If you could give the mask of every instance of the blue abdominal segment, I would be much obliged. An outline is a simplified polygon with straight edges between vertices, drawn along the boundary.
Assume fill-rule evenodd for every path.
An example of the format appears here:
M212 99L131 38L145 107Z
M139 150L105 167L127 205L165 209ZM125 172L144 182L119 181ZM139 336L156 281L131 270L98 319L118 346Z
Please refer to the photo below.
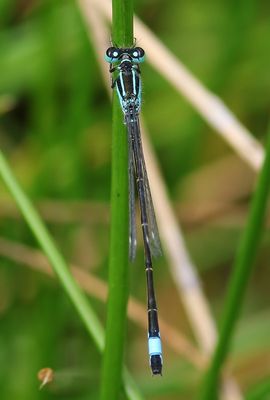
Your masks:
M159 336L155 336L153 337L148 337L148 344L149 360L153 375L161 375L162 373L162 366L163 362L162 357L162 345L161 340Z

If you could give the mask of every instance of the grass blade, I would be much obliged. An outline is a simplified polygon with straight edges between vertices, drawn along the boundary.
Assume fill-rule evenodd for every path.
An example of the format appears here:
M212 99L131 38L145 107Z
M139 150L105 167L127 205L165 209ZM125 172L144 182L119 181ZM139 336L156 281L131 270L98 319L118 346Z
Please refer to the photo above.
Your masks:
M56 247L41 219L29 200L20 187L12 173L6 161L2 152L0 152L0 174L2 178L17 204L34 235L50 262L63 287L76 309L99 350L102 350L104 343L104 333L101 325L94 312L88 303L86 296L81 291L78 285L74 280L64 259Z
M113 101L112 157L112 177L111 200L111 234L110 253L109 276L109 292L107 316L105 351L103 365L101 387L101 400L118 400L121 387L123 370L123 355L125 332L127 303L128 295L128 178L127 159L128 155L127 136L126 129L123 123L123 116L119 106L117 96L114 96ZM119 46L130 47L133 43L133 6L132 1L122 0L113 0L112 5L113 17L112 30L113 43Z
M88 332L94 341L99 351L103 351L104 347L104 331L94 311L88 302L86 297L83 293L71 274L67 265L64 259L56 247L49 233L43 223L40 217L29 200L20 187L8 165L2 152L0 150L0 175L14 199L31 230L48 259L58 277L60 282L77 311ZM133 400L143 400L140 393L126 371L124 379L124 388L128 399Z
M270 187L269 183L270 173L270 132L268 138L265 158L257 184L256 190L252 200L251 208L248 219L246 228L243 234L233 268L226 299L224 313L221 326L220 333L215 351L206 378L201 397L202 400L217 399L218 383L222 366L227 355L235 326L240 313L241 306L246 288L258 248L262 231Z

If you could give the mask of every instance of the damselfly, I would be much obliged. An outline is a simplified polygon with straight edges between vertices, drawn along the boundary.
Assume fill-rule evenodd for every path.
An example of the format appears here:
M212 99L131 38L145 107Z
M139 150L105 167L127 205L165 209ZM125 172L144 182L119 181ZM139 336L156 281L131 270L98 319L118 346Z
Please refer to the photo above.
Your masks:
M158 231L145 164L140 133L139 115L141 106L141 81L139 64L144 61L145 52L141 47L125 48L111 47L106 50L105 60L110 63L110 74L116 73L114 78L112 74L112 88L116 89L120 103L124 116L124 122L127 127L129 155L128 160L129 184L129 255L131 260L134 260L136 252L135 200L135 185L137 189L141 215L141 222L143 238L145 259L145 267L147 282L148 314L148 339L149 361L153 375L162 374L162 349L160 336L156 301L155 297L153 277L152 256L157 256L161 254L161 249Z

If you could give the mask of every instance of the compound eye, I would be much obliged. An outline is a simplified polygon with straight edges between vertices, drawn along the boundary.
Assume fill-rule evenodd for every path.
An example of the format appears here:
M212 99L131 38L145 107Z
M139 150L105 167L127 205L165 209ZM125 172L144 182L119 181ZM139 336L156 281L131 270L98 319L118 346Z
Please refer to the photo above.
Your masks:
M108 48L105 54L105 60L110 63L115 62L118 60L120 53L119 49L115 47L112 47Z
M144 59L145 53L143 49L139 47L137 47L132 50L132 58L136 60L133 61L141 62L145 60Z

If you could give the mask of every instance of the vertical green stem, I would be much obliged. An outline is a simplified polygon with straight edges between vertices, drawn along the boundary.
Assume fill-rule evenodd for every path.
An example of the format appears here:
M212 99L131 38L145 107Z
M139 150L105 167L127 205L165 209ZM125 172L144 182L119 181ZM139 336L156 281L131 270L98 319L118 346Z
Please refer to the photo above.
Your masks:
M123 370L123 354L125 334L126 316L126 311L128 295L128 184L128 156L127 135L125 127L123 123L123 116L119 106L117 97L114 95L113 102L112 158L112 177L111 200L111 228L110 251L109 276L109 291L107 315L105 349L103 364L101 383L101 400L119 400L119 395L121 387ZM133 6L132 1L124 0L112 0L113 19L112 26L112 35L113 43L118 46L128 47L133 44Z
M210 367L207 373L204 387L200 398L204 400L218 399L218 382L222 365L228 352L231 340L236 323L239 316L241 305L243 301L244 294L251 272L253 266L259 243L263 226L270 186L270 134L269 132L266 150L266 154L262 169L258 180L256 190L252 200L251 208L248 219L247 225L243 234L233 268L226 299L224 313L217 345L212 359Z

